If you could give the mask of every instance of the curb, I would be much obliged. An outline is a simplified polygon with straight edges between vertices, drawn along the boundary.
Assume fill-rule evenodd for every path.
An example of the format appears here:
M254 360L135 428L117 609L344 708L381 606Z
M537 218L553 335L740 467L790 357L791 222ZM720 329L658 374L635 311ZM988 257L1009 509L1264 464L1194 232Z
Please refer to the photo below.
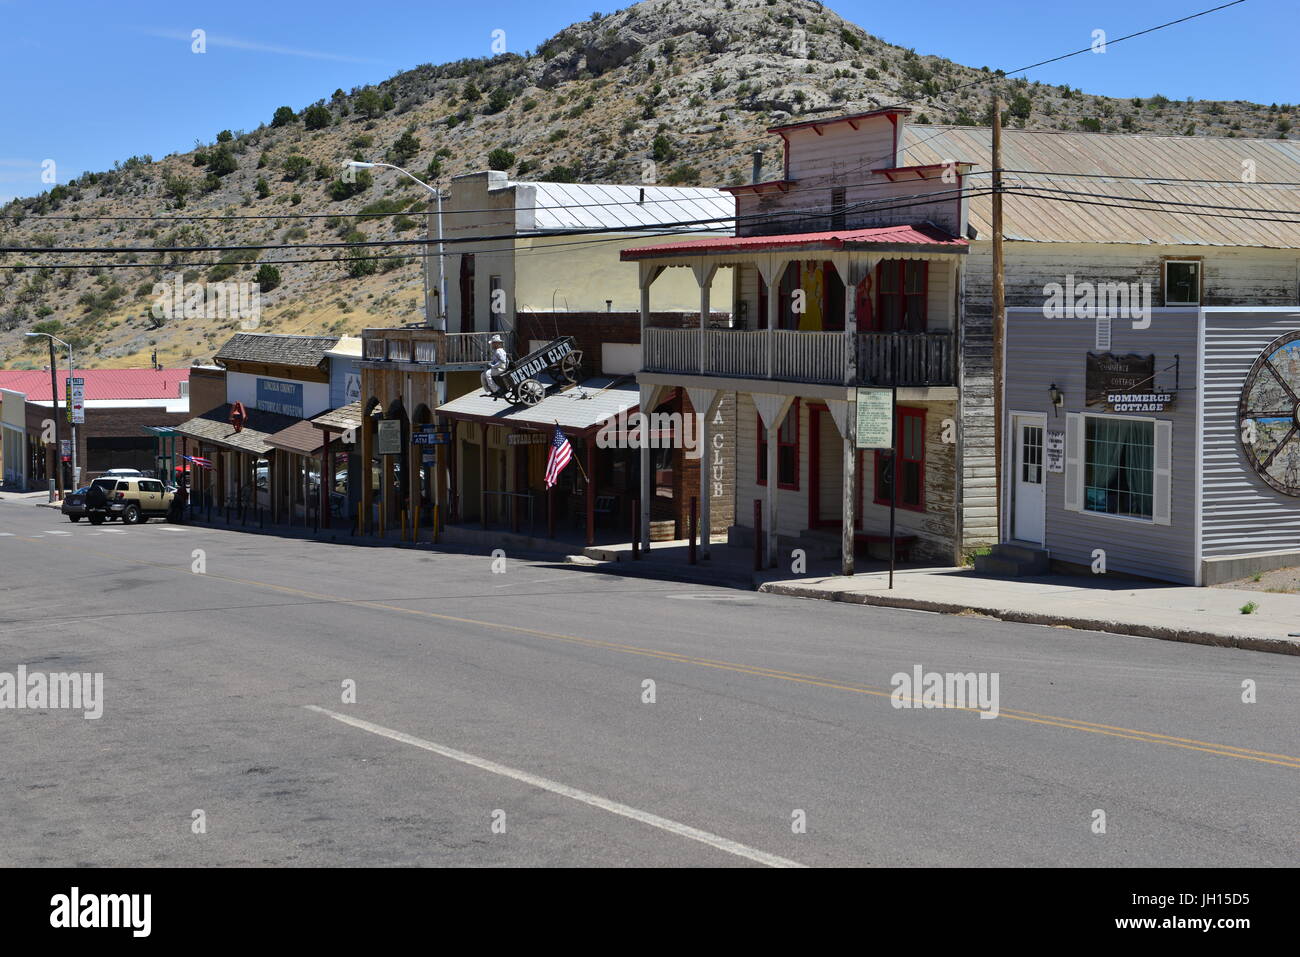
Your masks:
M1300 656L1300 643L1278 638L1231 635L1191 629L1146 625L1114 620L1086 618L939 601L885 596L857 592L812 590L800 586L775 583L760 585L759 591L783 596L936 612L941 614L956 615L972 612L1010 622L1071 628L1120 635L1286 655Z
M659 562L643 559L635 561L629 560L601 561L578 555L568 555L563 562L572 568L622 576L671 581L712 587L742 588L753 591L753 582L749 577L741 574L730 575L696 565L694 572L687 571L677 564Z

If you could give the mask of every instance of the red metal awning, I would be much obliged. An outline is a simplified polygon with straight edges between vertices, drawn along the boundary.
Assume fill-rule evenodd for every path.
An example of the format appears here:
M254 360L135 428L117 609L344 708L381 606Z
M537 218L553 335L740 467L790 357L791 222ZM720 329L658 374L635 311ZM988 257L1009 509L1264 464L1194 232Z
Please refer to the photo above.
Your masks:
M836 250L878 247L916 246L935 247L965 252L969 245L967 240L952 235L929 224L904 225L804 233L700 239L623 249L620 255L622 262L680 255L685 256L732 252L760 252L782 250Z

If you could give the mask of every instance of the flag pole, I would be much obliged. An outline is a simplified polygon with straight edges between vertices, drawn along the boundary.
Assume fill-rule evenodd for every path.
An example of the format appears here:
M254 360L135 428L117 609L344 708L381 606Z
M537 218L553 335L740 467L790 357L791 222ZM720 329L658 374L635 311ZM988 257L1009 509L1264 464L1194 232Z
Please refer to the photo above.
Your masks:
M590 484L590 480L582 466L580 457L576 453L572 456L572 460L578 465L579 469L583 476L584 481ZM558 430L563 431L557 420L553 420ZM566 439L568 438L566 434Z

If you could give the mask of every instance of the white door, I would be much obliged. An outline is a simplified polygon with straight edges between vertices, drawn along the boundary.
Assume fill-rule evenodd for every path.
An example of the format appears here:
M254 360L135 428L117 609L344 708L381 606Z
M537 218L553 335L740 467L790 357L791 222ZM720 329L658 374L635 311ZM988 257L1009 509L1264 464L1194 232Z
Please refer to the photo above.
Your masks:
M1045 421L1043 417L1015 415L1013 419L1012 439L1014 443L1013 524L1012 533L1013 539L1042 545L1044 536L1045 496L1044 471L1044 441Z

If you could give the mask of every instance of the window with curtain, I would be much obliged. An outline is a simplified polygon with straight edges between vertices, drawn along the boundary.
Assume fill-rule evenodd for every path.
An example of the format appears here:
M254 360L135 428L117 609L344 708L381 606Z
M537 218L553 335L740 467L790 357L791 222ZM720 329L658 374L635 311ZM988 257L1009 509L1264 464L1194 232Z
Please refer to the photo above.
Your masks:
M875 331L888 332L925 332L927 325L927 286L928 262L915 260L887 260L880 263L877 270L877 300L874 318Z
M1085 416L1084 478L1084 511L1146 519L1152 519L1155 441L1153 422L1113 417Z

